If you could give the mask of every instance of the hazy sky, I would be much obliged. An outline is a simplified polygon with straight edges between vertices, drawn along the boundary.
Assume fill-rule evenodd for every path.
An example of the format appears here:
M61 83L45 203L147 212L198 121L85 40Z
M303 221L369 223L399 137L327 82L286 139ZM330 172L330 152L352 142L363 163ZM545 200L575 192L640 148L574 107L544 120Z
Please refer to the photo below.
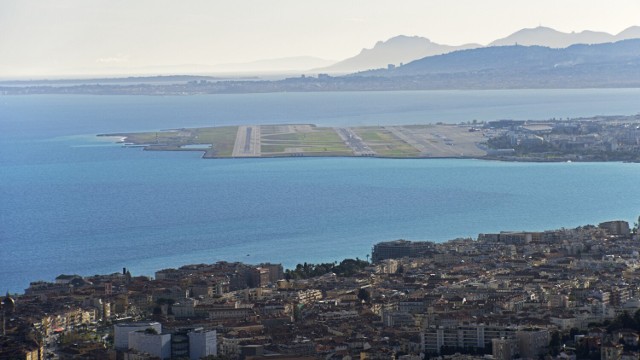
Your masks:
M355 55L364 47L371 47L378 41L402 34L424 36L435 42L454 45L471 42L484 44L525 27L547 26L566 32L586 29L616 33L632 25L640 25L640 0L371 0L61 0L0 0L0 77L51 74L77 74L112 69L187 64L215 64L304 55L339 60Z

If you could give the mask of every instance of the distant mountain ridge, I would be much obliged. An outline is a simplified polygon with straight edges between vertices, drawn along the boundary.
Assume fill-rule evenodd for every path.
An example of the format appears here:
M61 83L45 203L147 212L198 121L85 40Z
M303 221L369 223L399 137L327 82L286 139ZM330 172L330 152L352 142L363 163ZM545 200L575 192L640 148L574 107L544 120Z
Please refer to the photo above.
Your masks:
M391 70L384 69L362 72L355 75L363 76L411 76L433 74L455 74L485 72L504 72L551 70L560 70L590 65L611 66L615 65L636 66L640 69L640 39L632 39L611 43L588 45L580 44L561 49L539 46L524 46L520 45L506 46L498 46L458 51L442 55L423 58Z
M395 68L373 70L342 76L299 76L276 80L235 80L194 82L186 84L169 84L159 83L144 86L113 84L87 84L64 86L0 86L0 94L38 94L61 93L140 95L152 94L157 95L233 93L348 91L369 91L469 89L542 89L597 88L640 88L640 39L632 39L609 43L589 45L580 44L560 49L538 46L524 46L520 45L488 47L456 51L451 53L423 58Z
M357 55L334 64L323 68L314 69L314 71L335 73L340 72L346 73L359 71L369 69L375 69L385 67L390 64L397 65L415 60L424 57L443 54L458 50L469 49L481 47L481 44L468 44L457 46L446 45L435 43L426 38L417 36L407 36L401 35L389 39L385 41L379 41L370 49L365 48Z
M614 42L636 38L640 38L640 26L632 26L615 35L604 32L599 32L587 30L580 32L573 32L569 33L561 32L551 28L540 26L535 28L526 28L518 31L504 38L496 40L487 45L488 47L495 46L523 45L528 46L538 45L553 48L563 48L578 44L596 44Z
M640 39L630 39L611 43L588 45L580 44L561 49L538 46L523 46L519 45L490 47L466 50L420 59L395 69L382 69L352 74L350 77L363 83L383 84L387 88L392 87L399 89L486 89L515 88L545 88L636 87L640 82Z
M311 69L315 72L342 73L350 73L375 69L385 68L390 64L397 66L401 64L406 64L415 60L431 56L447 54L455 51L481 48L486 46L472 43L456 46L435 43L424 37L399 35L384 41L378 41L372 49L364 48L356 55L326 67ZM640 26L632 26L615 35L604 32L599 32L587 30L580 32L564 33L551 28L539 26L535 28L527 28L519 30L508 36L492 42L485 47L519 45L532 46L536 45L552 48L563 48L577 44L596 44L620 41L630 39L640 38Z

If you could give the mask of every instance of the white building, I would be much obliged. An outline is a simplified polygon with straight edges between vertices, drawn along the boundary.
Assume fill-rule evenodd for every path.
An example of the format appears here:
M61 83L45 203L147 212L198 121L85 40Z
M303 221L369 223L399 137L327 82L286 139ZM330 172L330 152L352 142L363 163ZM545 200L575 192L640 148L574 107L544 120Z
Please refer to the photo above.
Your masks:
M139 322L135 323L123 323L114 325L114 344L116 350L127 350L129 347L129 333L131 332L149 329L150 328L154 330L158 334L162 332L162 325L158 322Z
M189 354L191 360L197 360L203 357L211 355L217 356L217 334L215 330L209 331L199 330L188 332L189 342Z
M194 299L190 298L186 298L181 300L178 302L172 305L172 312L176 318L192 318L196 316L195 312L195 308L198 303L198 301Z
M158 357L162 360L169 359L171 358L171 334L160 334L145 330L140 330L131 332L128 334L129 344L129 349L137 351L141 353L147 353L153 356Z

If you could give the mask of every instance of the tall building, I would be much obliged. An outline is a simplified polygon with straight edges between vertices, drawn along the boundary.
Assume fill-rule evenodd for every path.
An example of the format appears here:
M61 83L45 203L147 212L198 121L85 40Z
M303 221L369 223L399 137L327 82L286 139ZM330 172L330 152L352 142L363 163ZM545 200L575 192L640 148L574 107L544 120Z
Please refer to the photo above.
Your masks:
M128 337L129 345L129 349L142 353L147 353L162 360L169 359L171 358L171 334L160 334L148 329L146 330L142 330L129 332Z
M2 330L1 328L2 333L0 335L5 336L6 334L6 318L14 312L15 308L15 300L7 293L6 297L0 301L0 316L2 316Z
M538 359L540 355L544 355L547 351L550 340L549 331L546 329L533 329L529 331L525 330L516 332L516 336L518 344L518 348L520 356L525 359Z
M434 247L433 243L425 241L414 242L405 240L394 240L396 241L382 242L373 246L372 253L372 261L376 262L387 259L397 259L405 257L414 257L423 256L431 252Z
M193 329L189 328L182 328L172 333L171 342L171 359L176 358L183 359L189 357L189 347L190 343L189 338L189 332Z
M250 270L250 278L248 282L251 287L263 287L267 286L270 282L270 272L269 268L258 267Z
M622 354L624 349L623 345L619 344L614 344L610 342L602 345L601 348L601 360L619 360L622 358Z
M260 264L260 268L264 268L269 270L269 282L272 284L276 284L278 280L284 279L284 273L283 266L280 264L262 263L264 264Z
M629 236L630 232L629 223L625 221L618 220L616 221L611 221L600 223L598 227L607 231L610 235L621 236Z
M512 360L517 353L517 343L514 339L498 338L493 338L492 341L492 353L494 360Z
M158 322L138 322L134 323L122 323L114 325L114 345L115 349L123 351L129 349L129 333L131 332L149 329L153 329L156 333L160 334L162 331L162 325Z
M192 360L197 360L210 355L217 356L217 334L215 330L207 331L200 329L199 330L195 330L188 333L189 343L189 358Z
M497 234L479 234L478 241L485 242L497 242L507 244L518 245L527 244L533 242L538 242L542 239L543 233L539 232L514 232L504 231Z
M499 344L512 346L514 349L509 350L511 355L520 354L525 358L537 358L539 353L544 353L549 343L549 334L547 329L542 328L519 330L515 327L511 326L478 324L466 324L462 325L442 326L430 326L425 329L423 335L423 347L427 352L434 353L440 353L442 347L457 348L472 348L485 349L492 345L495 339L509 340Z

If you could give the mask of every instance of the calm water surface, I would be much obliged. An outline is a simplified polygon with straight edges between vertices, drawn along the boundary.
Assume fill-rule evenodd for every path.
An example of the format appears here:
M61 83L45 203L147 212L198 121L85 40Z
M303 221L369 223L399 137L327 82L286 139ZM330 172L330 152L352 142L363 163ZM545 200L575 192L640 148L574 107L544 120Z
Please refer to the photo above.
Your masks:
M135 274L152 274L157 269L189 263L237 260L252 263L271 261L291 266L299 262L333 261L348 257L365 257L375 242L400 238L437 241L499 230L542 230L617 219L632 221L640 214L640 164L608 163L533 164L462 160L322 159L244 159L202 160L198 153L162 153L123 148L106 139L95 138L96 133L249 123L314 123L323 125L403 124L502 119L540 119L594 115L633 114L640 112L640 89L612 89L608 90L558 90L402 92L230 95L175 97L98 96L46 96L0 97L0 291L21 291L33 280L51 280L60 273L92 274L118 271L125 266Z

